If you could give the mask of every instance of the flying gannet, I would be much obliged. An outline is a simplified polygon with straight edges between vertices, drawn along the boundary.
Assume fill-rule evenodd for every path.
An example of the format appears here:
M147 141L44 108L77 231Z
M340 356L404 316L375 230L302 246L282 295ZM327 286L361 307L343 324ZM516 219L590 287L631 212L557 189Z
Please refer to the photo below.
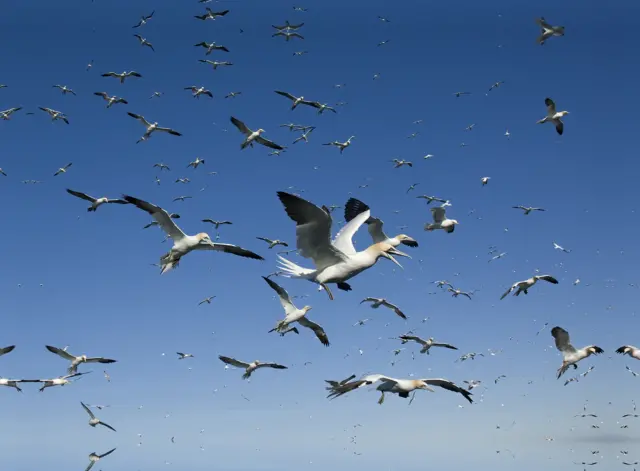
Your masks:
M570 253L572 251L567 249L566 249L554 242L553 241L554 249L556 249L566 253Z
M556 111L556 106L554 101L550 98L545 98L545 104L547 107L547 116L537 122L537 124L542 124L548 122L554 123L557 133L562 136L564 126L561 118L570 113L567 111Z
M11 345L6 347L0 348L0 357L5 355L11 352L15 349L15 345Z
M425 340L417 336L409 335L402 335L397 338L402 342L403 345L410 341L412 341L422 345L422 347L419 353L423 354L425 353L430 354L429 350L433 347L440 347L454 350L458 350L458 348L450 344L438 342L435 341L433 337L428 338L430 339Z
M415 198L426 199L427 201L427 203L428 205L435 201L437 202L444 203L448 202L449 201L438 197L425 195L420 195L422 196L418 196Z
M128 204L127 202L121 199L110 199L106 197L95 198L83 193L69 189L65 190L70 194L77 197L85 200L91 202L91 206L86 210L92 212L96 211L98 207L104 204Z
M365 302L371 302L370 307L376 309L382 306L386 307L392 310L401 318L406 320L407 316L399 309L399 307L389 302L383 298L368 297L364 299L359 303L361 304Z
M487 185L489 180L490 180L491 177L482 177L481 180L482 186L483 186Z
M322 104L316 101L315 102L311 102L310 106L311 106L318 109L317 113L318 115L323 114L324 111L328 110L333 112L334 113L338 113L335 109L331 107L326 104Z
M150 20L153 16L155 12L156 11L151 11L153 12L149 15L143 15L138 23L131 28L137 28L146 24L148 20Z
M60 89L63 95L67 95L65 94L70 93L75 96L76 96L76 93L71 89L66 86L58 85L53 85L52 88L56 88Z
M233 98L242 94L242 92L238 92L240 91L236 92L231 92L227 94L224 98L226 99L229 98Z
M570 342L569 333L561 327L557 326L550 331L555 341L556 348L563 354L563 361L562 365L557 371L557 378L559 379L567 370L571 366L577 369L577 363L593 354L600 354L605 351L596 345L591 345L577 350Z
M229 51L226 47L221 45L217 45L215 42L209 43L203 41L199 43L194 45L194 47L203 47L208 50L207 51L205 55L210 55L212 51L217 50L221 50L226 52L230 52Z
M220 66L231 66L234 64L233 63L226 61L217 61L205 60L199 59L198 61L202 63L208 64L212 66L214 71Z
M187 168L192 167L195 169L200 165L203 164L205 164L205 160L198 157L193 161L191 162L187 165Z
M195 18L205 21L206 20L215 20L220 17L222 17L229 13L229 10L225 10L220 12L215 12L210 9L207 6L205 14L201 15L196 15Z
M300 104L312 106L312 102L305 100L303 96L297 97L287 92L280 91L276 90L275 93L285 97L292 101L292 105L291 110L293 110ZM290 130L292 130L297 125L289 124Z
M69 375L75 374L79 365L85 363L97 363L108 364L117 362L117 360L101 357L88 357L87 355L75 356L70 354L64 349L52 346L46 345L46 349L51 352L59 356L64 359L71 361L71 363L67 370Z
M242 377L244 379L248 379L251 375L256 369L268 367L268 368L279 369L288 369L288 367L279 364L266 362L266 363L261 362L257 360L251 363L247 363L228 357L220 355L219 358L224 363L240 368L245 369L245 372Z
M616 350L616 353L624 355L626 354L635 359L640 360L640 349L636 348L635 346L629 345L624 345Z
M408 379L397 379L378 374L374 374L366 376L359 380L353 381L334 388L328 397L333 399L356 389L373 384L379 381L383 382L375 389L381 392L381 396L378 402L380 404L384 403L385 393L394 393L403 398L408 398L411 392L418 389L422 389L435 392L430 386L436 386L460 394L472 404L472 393L450 381L445 379L420 379L416 380Z
M272 35L272 37L275 37L280 36L285 37L286 42L290 41L291 38L298 38L304 40L304 37L298 33L294 31L295 32L288 31L284 30L286 31L279 31Z
M517 290L514 294L514 296L518 296L522 291L524 294L528 294L528 290L536 284L538 280L543 280L549 282L553 284L558 284L558 280L550 275L536 275L526 280L517 282L512 285L500 298L502 300L509 294L517 288Z
M520 209L524 211L523 215L528 215L533 211L542 211L542 212L546 211L546 210L542 208L532 207L526 207L522 205L517 205L519 206L514 206L511 208L516 209Z
M288 247L288 243L285 242L278 239L274 240L272 240L267 238L259 237L255 237L259 240L261 240L269 244L269 249L271 249L279 245L286 247Z
M391 162L395 163L394 168L399 168L405 165L411 167L413 166L412 162L404 160L396 159L392 159Z
M293 324L297 322L301 326L311 329L323 345L328 346L330 345L327 335L323 328L319 325L309 320L306 316L308 312L312 307L307 305L300 309L295 306L286 290L268 278L263 276L263 278L278 295L281 304L285 312L285 318L279 321L274 328L269 331L269 333L274 332L282 333Z
M141 46L146 46L150 48L154 53L155 51L155 50L152 44L145 38L137 34L132 35L137 38L139 41Z
M61 120L65 122L66 124L70 124L69 123L67 116L63 113L49 108L43 107L39 107L39 109L47 113L51 116L53 122L57 120Z
M465 296L469 299L472 300L471 296L474 292L463 292L462 290L454 288L450 286L447 290L447 291L452 293L452 297L457 297L461 295Z
M218 230L220 225L230 225L234 224L230 221L219 221L207 218L208 219L202 219L202 222L207 222L214 225L216 230Z
M553 26L547 23L544 17L539 17L541 18L536 19L536 23L540 26L541 30L541 35L537 39L538 44L543 45L546 41L548 39L553 36L559 37L564 35L565 26Z
M178 356L178 360L182 360L188 358L194 358L194 355L189 353L185 353L177 352L176 353Z
M248 145L249 146L253 147L253 143L254 141L262 145L273 149L280 150L285 148L269 140L262 137L261 134L265 132L265 130L261 128L256 131L253 131L246 126L243 122L232 116L230 119L237 129L246 136L245 139L241 145L241 149L245 149Z
M94 92L94 95L101 96L104 100L108 102L106 108L109 108L114 104L120 103L127 104L129 103L124 99L116 96L110 96L105 92Z
M56 378L51 379L31 380L24 380L21 382L31 382L42 383L42 387L38 391L43 392L47 388L57 386L64 386L72 382L70 378L79 377L91 372L77 372L79 373L70 374Z
M89 414L90 418L89 425L92 427L96 427L97 425L101 425L115 432L116 430L111 426L110 425L103 422L95 416L91 410L82 401L81 404L85 411Z
M158 122L151 123L142 116L127 111L127 114L137 120L145 126L146 130L141 140L145 140L149 138L154 131L166 132L172 135L181 136L182 134L172 129L158 126Z
M19 387L19 383L26 382L33 382L32 380L12 379L4 378L0 377L0 386L8 387L16 389L17 392L22 392L22 389Z
M66 173L67 169L71 167L72 165L72 163L70 163L65 166L60 168L55 172L53 176L56 176L62 173Z
M116 450L116 448L114 448L103 454L99 455L94 452L89 455L89 458L90 462L85 471L90 471L96 462L112 453L112 452Z
M141 79L142 75L135 71L125 71L119 74L114 72L110 72L102 74L102 77L112 77L117 78L119 79L121 84L123 84L124 83L126 78L131 77L136 77Z
M206 95L210 97L211 98L213 98L213 95L211 91L205 89L205 87L189 86L191 87L185 87L184 90L190 90L194 93L191 95L195 98L199 98L201 94L202 95Z
M287 19L284 26L282 26L272 25L272 27L280 31L285 30L295 31L305 25L303 24L305 23L301 23L297 25L291 25Z
M194 250L211 250L220 251L240 256L260 260L264 260L261 256L235 245L212 242L208 234L204 233L200 233L194 236L187 235L176 225L174 221L165 210L157 206L142 200L130 196L124 195L123 197L126 201L147 212L155 219L166 234L172 239L174 244L168 253L162 256L160 260L161 268L161 274L174 268L177 267L182 257Z
M22 109L22 107L16 107L2 111L0 111L0 119L6 120L10 120L11 115L16 112Z
M342 227L332 242L331 235L332 218L329 210L325 205L321 208L297 196L284 192L277 193L288 215L296 224L296 245L301 256L313 259L316 269L303 268L284 258L279 255L280 270L289 277L305 279L318 284L326 291L331 300L333 296L326 283L336 283L339 289L348 291L352 289L346 281L374 265L380 257L384 257L401 266L391 255L403 254L387 243L374 244L363 251L357 253L351 239L357 230L370 216L370 211L364 211Z
M457 224L459 224L458 220L452 219L448 219L446 216L446 208L442 207L431 208L434 223L430 224L425 224L424 230L428 231L432 231L438 229L442 229L449 233L453 233Z
M325 382L329 384L329 387L326 387L327 390L332 390L337 387L341 386L356 378L356 374L352 374L352 375L345 379L340 381L330 380L325 380Z
M217 297L215 296L209 296L198 303L198 307L199 306L205 303L210 304L211 304L212 300Z

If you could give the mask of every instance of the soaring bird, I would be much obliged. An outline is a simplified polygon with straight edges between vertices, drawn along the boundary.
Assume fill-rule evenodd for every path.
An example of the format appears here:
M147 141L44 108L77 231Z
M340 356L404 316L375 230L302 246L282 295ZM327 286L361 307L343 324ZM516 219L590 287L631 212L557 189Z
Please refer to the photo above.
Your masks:
M235 125L238 130L246 136L245 139L241 145L241 149L245 149L248 145L249 146L253 147L253 143L254 141L264 146L278 150L283 150L283 147L269 140L262 137L261 134L265 132L265 130L260 128L256 131L253 131L246 126L243 122L234 117L231 117L230 120Z
M407 342L412 341L422 345L420 352L422 354L426 353L429 354L429 350L433 347L440 347L454 350L458 350L458 348L450 344L446 343L436 342L433 337L428 338L430 339L425 340L417 336L409 335L402 335L397 338L401 340L402 344L406 344Z
M206 49L207 49L207 51L205 55L210 55L212 51L217 50L221 50L226 52L230 52L229 51L226 47L221 45L217 45L215 42L209 43L203 41L199 43L194 45L194 47L200 47L200 46Z
M112 77L120 79L120 83L124 83L125 79L129 77L136 77L141 79L142 75L135 71L125 71L119 74L114 72L110 72L102 74L102 77Z
M514 206L511 208L515 209L519 209L523 210L523 214L525 215L529 215L532 211L542 211L542 212L546 211L546 210L542 208L532 207L528 207L521 205L517 205L519 206Z
M287 42L292 38L297 38L305 40L304 39L304 37L298 33L294 31L295 32L287 31L279 31L272 35L272 37L283 36Z
M89 458L90 462L85 471L90 471L90 470L94 465L97 462L101 459L107 456L117 449L115 448L114 448L103 454L99 455L94 452L89 455Z
M108 102L106 108L109 108L114 104L120 103L127 104L129 103L124 99L116 96L110 96L105 92L94 92L94 95L101 96L104 100Z
M131 28L137 28L146 24L153 16L155 12L156 11L151 11L153 12L149 15L143 15L140 19L138 23Z
M176 353L178 356L178 360L182 360L188 358L194 358L194 355L189 353L185 353L177 352Z
M9 120L11 115L16 112L22 109L22 107L16 107L2 111L0 111L0 119L7 120Z
M555 341L556 348L563 354L563 362L557 373L557 378L560 378L570 366L577 368L577 363L593 354L599 354L604 353L604 350L595 345L587 346L581 349L576 349L570 342L569 333L564 329L558 326L556 326L550 331Z
M124 195L123 197L126 201L147 212L157 221L163 230L173 241L174 245L168 253L162 256L160 260L161 268L161 274L174 268L177 267L182 257L194 250L214 250L229 253L240 256L260 260L264 259L255 253L232 244L216 243L212 242L208 234L202 233L192 236L185 234L176 224L167 211L155 205L131 196Z
M181 136L182 134L172 129L158 126L158 122L151 123L142 116L129 112L127 114L137 120L146 127L146 131L140 140L145 140L149 138L154 131L165 132L169 134L177 136Z
M275 363L266 362L264 363L257 360L251 363L242 362L232 358L220 355L219 358L224 363L240 368L245 369L245 372L242 377L244 379L248 379L255 370L261 368L288 369L288 367Z
M71 361L71 363L67 370L70 375L77 373L77 369L80 364L87 363L95 363L108 364L117 362L117 360L101 357L88 357L87 355L75 356L70 354L64 349L52 346L46 345L46 349L51 352L59 356L64 359Z
M546 41L548 39L553 36L559 37L564 35L565 26L553 26L546 22L545 17L541 17L535 20L541 29L541 33L537 40L538 44L543 45Z
M214 225L216 230L218 230L220 225L232 225L232 222L230 221L219 221L207 218L208 219L202 219L202 222L207 222Z
M259 240L261 240L269 244L269 249L271 249L279 245L286 247L289 247L288 243L285 242L278 239L274 240L262 237L255 237Z
M53 176L56 176L62 173L66 173L67 169L71 167L72 165L72 163L70 163L65 166L60 168L55 172Z
M210 9L207 6L205 14L201 15L196 15L195 18L205 21L206 20L216 20L216 19L224 16L229 13L229 10L225 10L220 12L215 12Z
M146 46L150 48L151 50L155 52L155 50L152 44L145 38L137 34L132 35L137 38L139 41L141 46Z
M448 233L453 233L457 224L459 224L457 220L453 219L448 219L446 216L446 210L443 206L439 207L431 208L434 223L429 224L425 224L425 231L432 231L438 229L442 229Z
M6 347L0 348L0 357L5 355L11 352L15 349L15 345L11 345Z
M203 87L192 86L188 87L185 87L184 90L190 90L194 93L191 95L195 98L199 98L200 96L201 95L205 95L211 97L209 98L213 98L213 96L212 92L208 90Z
M53 85L52 88L56 88L60 89L63 95L67 95L65 94L70 93L75 96L76 96L76 93L71 89L66 86L58 85Z
M299 97L297 97L287 92L281 91L276 90L275 93L280 95L292 101L292 105L291 110L294 110L297 106L301 104L305 105L312 106L312 102L305 100L303 96Z
M61 120L65 122L66 124L70 124L69 123L67 116L63 113L59 111L44 107L39 107L39 109L47 113L51 116L52 120L52 122L57 120Z
M360 304L367 302L371 302L370 308L378 309L381 305L394 311L396 315L406 320L407 316L399 309L399 307L389 302L383 298L367 297L360 302Z
M561 119L570 112L566 111L556 111L556 106L554 101L550 98L545 98L545 104L547 107L547 116L537 122L537 124L542 124L548 122L554 123L557 133L561 136L563 133L564 124Z
M65 190L70 194L77 197L85 200L91 202L91 206L86 210L90 212L95 212L100 205L105 204L128 204L127 201L120 199L110 199L106 197L96 198L80 192L69 189Z
M509 294L513 291L517 289L513 296L518 296L522 291L524 294L528 294L528 290L536 284L538 280L543 280L549 282L553 284L558 284L557 279L550 275L537 275L525 280L514 283L501 297L501 300L505 298Z
M97 425L101 425L115 432L116 430L111 426L110 425L103 422L95 416L89 408L82 402L81 403L81 404L85 411L89 414L90 418L89 425L92 427L96 427Z

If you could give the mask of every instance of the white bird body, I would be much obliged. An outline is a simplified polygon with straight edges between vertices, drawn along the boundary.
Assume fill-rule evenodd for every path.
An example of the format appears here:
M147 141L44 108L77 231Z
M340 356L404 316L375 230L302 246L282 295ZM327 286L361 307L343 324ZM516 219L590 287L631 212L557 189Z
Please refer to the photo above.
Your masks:
M110 108L113 104L121 103L126 104L128 104L128 102L122 98L115 96L110 96L105 92L94 92L94 95L101 96L106 102L107 100L107 104L106 108Z
M87 363L100 363L105 364L114 363L117 361L115 360L102 357L89 357L86 355L75 356L69 353L65 349L61 349L57 347L47 345L46 348L49 351L55 354L66 360L71 361L71 363L68 369L68 374L73 375L77 373L77 369L80 364Z
M181 136L181 133L169 128L160 127L157 122L152 123L146 120L143 116L128 112L127 114L137 120L141 123L146 127L146 131L142 137L138 142L143 141L148 139L154 131L166 132L172 135Z
M261 134L265 132L264 128L253 131L246 126L243 122L234 117L229 118L231 121L241 133L245 135L245 139L241 145L241 149L244 149L248 146L254 147L253 146L254 141L264 146L272 148L278 150L283 150L283 147L269 140L262 137Z
M425 224L425 230L430 231L441 229L448 233L453 233L457 224L459 224L457 220L453 219L448 219L446 216L446 210L442 205L441 207L431 208L431 210L434 222L431 224Z
M47 113L51 116L52 120L52 122L57 120L61 120L65 122L66 124L70 124L69 123L67 116L63 113L59 111L44 107L39 107L39 109Z
M556 106L554 101L550 98L545 98L545 104L547 107L547 116L537 122L539 124L550 122L554 124L557 132L561 136L563 133L563 123L561 119L570 112L566 111L556 111Z
M342 154L345 149L351 145L351 140L356 136L351 136L348 140L344 142L335 141L328 143L322 145L330 146L334 146L340 149L340 153Z
M549 282L553 284L558 284L558 282L555 278L550 275L536 275L526 280L520 281L515 283L502 295L500 299L504 299L508 294L517 289L513 296L518 296L522 291L524 294L528 294L528 290L536 284L538 280L543 280Z
M550 330L555 342L556 348L563 354L563 362L557 373L557 378L560 378L572 364L577 369L577 363L593 354L600 354L604 352L601 348L595 345L591 345L577 350L570 342L569 333L564 329L558 326L557 326Z

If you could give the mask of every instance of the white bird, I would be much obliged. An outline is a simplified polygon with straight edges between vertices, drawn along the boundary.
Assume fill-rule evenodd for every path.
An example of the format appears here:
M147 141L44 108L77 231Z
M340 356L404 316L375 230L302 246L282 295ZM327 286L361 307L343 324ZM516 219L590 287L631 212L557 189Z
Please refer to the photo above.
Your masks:
M287 98L292 101L292 105L291 110L294 110L297 106L301 104L305 105L312 106L312 102L305 100L303 96L299 97L297 97L287 92L280 91L276 90L275 93L276 93ZM291 131L296 125L292 125L293 126L289 126Z
M429 350L433 347L440 347L454 350L458 350L458 348L450 344L438 342L435 342L434 338L430 337L429 339L425 340L417 336L409 335L402 335L397 338L401 340L402 344L406 344L407 342L412 341L422 345L420 352L422 354L426 353L429 354Z
M508 254L506 253L508 252L503 252L497 255L492 257L488 262L490 263L490 262L501 258Z
M316 101L315 102L311 102L310 106L314 107L318 109L317 115L323 114L324 111L328 110L334 112L332 113L337 113L337 112L334 108L329 106L326 104L322 104Z
M137 34L132 35L137 38L139 41L141 46L146 46L150 48L151 50L155 52L155 50L152 44L145 38Z
M66 124L70 124L69 123L67 116L63 113L49 108L43 107L39 107L39 109L47 113L51 116L52 120L52 122L57 120L61 120L65 122Z
M132 27L133 28L137 28L146 24L148 20L152 18L155 12L156 11L151 11L153 12L149 15L144 15L141 17L139 23Z
M51 87L60 89L63 95L65 95L68 93L70 93L75 96L76 94L74 91L66 86L59 85L55 85Z
M543 46L546 40L553 36L559 37L560 36L564 36L564 26L553 26L547 23L544 17L541 17L535 20L541 29L541 35L537 38L537 42Z
M248 145L249 146L253 147L253 143L254 141L264 146L278 150L283 150L283 147L269 140L262 137L261 134L265 132L264 129L258 129L257 131L253 131L250 129L241 121L232 116L230 119L237 129L246 136L245 139L241 145L241 149L245 149Z
M203 222L207 222L210 223L214 225L216 230L218 230L220 225L232 225L232 222L230 221L219 221L207 218L207 219L200 220Z
M389 302L383 298L367 297L360 302L360 304L367 302L371 302L370 307L376 309L382 306L386 307L392 310L401 318L406 320L407 316L399 309L399 307Z
M189 86L191 87L185 87L184 90L190 90L194 93L191 95L195 98L199 98L200 95L206 95L210 97L211 98L213 98L213 95L211 91L205 89L205 87Z
M295 32L287 31L279 31L272 35L272 37L283 36L287 42L292 38L297 38L305 40L304 39L304 37L298 33L294 31Z
M297 25L291 25L287 19L284 26L282 26L272 25L272 27L280 31L283 30L287 30L294 31L304 26L304 22Z
M22 390L19 386L19 383L26 382L33 382L32 380L12 379L4 378L0 377L0 386L10 387L16 389L18 393L23 391Z
M255 237L259 240L261 240L269 244L269 249L271 249L279 245L286 247L289 247L288 243L285 242L278 239L274 240L262 237Z
M222 17L229 13L229 10L225 10L220 12L215 12L210 9L207 6L205 14L201 15L196 15L195 18L205 21L206 20L215 20L220 17Z
M401 253L392 246L384 243L374 244L365 250L357 253L351 239L357 230L370 216L370 211L365 211L343 226L332 243L331 238L332 220L329 209L325 207L321 208L297 196L283 192L277 193L289 217L296 222L296 244L301 256L312 259L316 267L315 270L301 267L280 256L280 269L290 277L305 279L318 284L326 291L330 299L334 299L326 283L337 283L338 288L347 291L351 289L346 281L374 265L381 256L387 258L402 267L391 255Z
M96 462L112 453L112 452L116 450L116 448L114 448L101 455L99 455L94 452L89 455L89 458L90 462L85 471L89 471L93 467Z
M448 202L449 201L438 197L426 195L423 195L415 197L421 199L426 199L428 205L435 201L437 202L444 203Z
M546 211L546 210L542 208L532 207L526 207L522 205L517 205L519 206L514 206L511 208L516 209L520 209L524 211L524 215L528 215L533 211L542 211L542 212Z
M454 92L453 95L457 97L455 98L458 98L465 95L469 95L472 93L468 92Z
M242 362L232 358L220 355L219 358L222 362L236 367L245 369L245 373L243 375L242 379L248 379L251 375L256 369L268 367L268 368L279 369L288 369L288 367L279 364L267 362L264 363L257 360L251 363Z
M166 132L172 135L181 136L182 134L172 129L158 126L158 122L151 123L142 116L129 112L127 114L137 120L145 126L146 130L141 140L145 140L149 138L154 131Z
M569 367L573 365L574 369L577 368L577 363L593 354L600 354L605 351L596 345L591 345L577 350L570 342L569 333L561 327L557 326L550 331L555 341L556 348L563 354L563 361L562 365L557 372L557 378L560 378Z
M504 135L508 138L510 137L510 133L508 129L506 130Z
M312 307L307 305L300 309L295 306L286 290L268 278L263 276L263 278L278 295L281 304L285 312L285 318L277 323L275 327L269 331L269 333L275 331L282 334L292 324L297 322L301 326L311 329L323 345L328 346L330 345L327 335L323 328L319 325L309 320L306 316L308 312Z
M217 297L215 296L209 296L198 303L198 305L201 305L205 303L210 304L213 299Z
M101 96L104 100L108 102L106 108L109 108L114 104L120 103L127 104L129 103L124 99L116 96L110 96L105 92L94 92L94 95Z
M101 425L115 432L116 430L111 426L110 425L103 422L94 415L87 405L85 405L82 401L81 404L85 411L89 414L90 418L89 425L93 427L96 427L96 425Z
M234 64L233 63L226 61L218 61L204 60L198 59L199 62L211 65L213 68L213 70L218 70L216 69L220 66L231 66Z
M72 163L70 163L65 166L58 169L54 174L54 176L56 176L62 173L66 173L67 169L71 167L72 165Z
M542 124L548 122L554 123L557 133L562 136L564 126L561 118L570 113L567 111L556 111L556 106L554 101L550 98L545 98L545 104L547 107L547 116L537 122L537 124Z
M356 136L351 136L347 141L343 142L335 141L323 144L323 145L328 146L334 146L340 149L340 153L342 154L345 149L350 146L351 142L351 140Z
M188 358L194 358L194 355L189 353L185 353L177 352L178 358L178 360L182 360Z
M22 109L22 107L16 107L2 111L0 111L0 119L6 120L10 120L10 116L14 113Z
M456 385L451 381L444 379L420 379L416 380L410 379L397 379L378 374L374 374L366 376L361 379L344 384L332 389L328 397L333 398L338 397L351 391L381 381L382 383L375 389L381 392L381 396L378 402L380 404L384 403L385 393L394 393L403 398L408 398L411 392L418 389L422 389L435 392L430 386L436 386L460 394L471 403L473 403L472 394L467 390Z
M465 296L469 299L472 300L471 295L475 293L471 292L463 292L462 290L451 287L450 286L447 290L447 291L452 293L452 297L456 297L456 298L461 295Z
M194 250L213 250L220 251L258 260L264 260L261 256L235 245L212 242L208 234L202 233L192 236L186 235L176 224L167 211L157 206L142 200L129 196L122 196L126 201L147 212L155 219L166 234L172 239L174 244L168 253L162 256L160 260L161 270L161 274L174 268L177 267L182 257Z
M635 346L629 345L624 345L616 350L616 353L624 355L626 354L635 359L640 360L640 349L636 348Z
M6 347L0 348L0 357L5 355L11 352L15 349L15 345L11 345Z
M514 283L501 297L501 300L505 298L509 294L517 288L517 290L514 294L514 296L518 296L522 291L524 294L528 294L528 290L536 284L538 280L543 280L549 282L553 284L558 284L558 280L550 275L537 275L525 280Z
M217 50L221 50L226 52L230 52L229 51L225 46L219 45L218 46L215 42L209 43L205 43L207 42L203 41L193 46L196 47L203 47L208 50L207 51L205 55L210 55L212 51Z
M127 201L120 199L110 199L106 197L96 198L80 192L69 189L65 190L70 194L77 197L85 200L91 202L91 206L86 211L92 212L96 211L98 207L104 204L128 204Z
M118 78L122 84L123 84L126 78L131 77L136 77L141 79L142 75L135 71L123 71L123 72L119 74L114 72L110 72L102 74L102 77L111 77Z
M192 167L195 169L201 164L205 164L205 160L198 157L196 159L188 164L187 168Z
M553 241L554 249L556 249L566 253L570 253L572 251L567 249L566 249L554 242Z
M47 388L57 386L63 386L71 382L70 378L78 377L89 373L91 372L77 372L79 373L70 374L56 378L51 379L31 380L24 380L21 382L33 382L42 383L42 387L38 391L43 392Z
M442 205L441 207L431 208L434 223L430 224L425 224L425 230L432 231L438 229L442 229L449 233L453 233L457 224L459 224L457 220L453 219L448 219L446 216L446 210Z
M69 375L75 374L79 365L85 363L95 363L108 364L117 362L117 360L101 357L89 357L86 355L76 356L72 355L65 350L57 347L46 345L46 349L51 352L59 356L64 359L71 361L71 363L67 370Z
M394 168L399 168L405 165L411 167L413 166L412 162L404 160L396 159L392 159L391 162L395 163Z
M308 138L309 134L313 132L316 128L313 126L307 129L297 138L293 141L293 144L303 140L307 143L308 143Z
M487 185L489 180L490 180L491 177L482 177L481 180L482 186L483 186Z

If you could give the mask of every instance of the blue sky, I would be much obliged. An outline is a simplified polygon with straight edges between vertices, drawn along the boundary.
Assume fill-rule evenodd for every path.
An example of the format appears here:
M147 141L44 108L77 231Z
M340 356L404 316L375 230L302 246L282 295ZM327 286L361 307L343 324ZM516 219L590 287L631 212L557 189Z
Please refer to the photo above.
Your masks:
M294 12L291 2L228 1L207 5L232 12L215 22L198 22L203 4L167 1L74 1L63 6L37 1L5 7L0 33L4 46L0 108L25 107L8 121L0 121L3 216L0 344L18 347L0 360L1 377L42 378L64 374L65 362L44 349L44 345L68 346L71 353L116 357L107 383L100 365L76 384L39 393L35 385L24 385L24 394L2 388L3 463L17 471L48 465L53 471L86 467L88 453L119 448L94 469L156 469L168 462L172 468L243 470L344 469L359 465L377 469L424 469L426 464L461 470L473 466L526 470L591 460L590 450L600 450L602 464L619 465L621 451L640 438L633 420L619 418L631 410L637 379L623 368L640 369L632 359L612 353L619 345L636 343L638 278L635 140L638 68L634 59L639 6L629 1L610 6L587 0L578 9L545 0L528 5L460 0L440 4L410 0L395 8L386 1L306 1L307 13ZM391 235L403 231L420 241L401 270L385 260L351 281L353 292L335 291L332 303L308 281L277 279L292 295L309 295L310 317L324 327L333 345L325 349L307 330L296 336L266 335L283 311L261 276L276 270L276 255L257 236L295 241L294 226L275 195L291 186L317 205L343 205L351 195L366 202ZM252 249L266 257L264 263L216 253L189 254L176 271L160 276L152 265L169 247L158 228L142 229L151 217L133 207L111 206L87 214L85 202L65 193L67 187L98 197L131 194L181 214L180 225L187 233L216 232L199 221L204 218L233 220L220 230L220 240ZM322 381L366 373L484 381L471 406L445 391L418 393L413 404L393 396L378 407L377 394L361 390L329 403ZM554 324L567 328L578 346L596 343L607 353L584 362L578 371L596 365L588 377L565 386L553 376L561 360L548 331ZM460 352L440 351L410 359L411 346L394 358L395 337L409 330L457 345ZM461 221L454 234L422 231L431 215L421 193L451 199L448 215ZM276 158L263 148L239 150L242 137L228 120L233 115L290 149ZM217 354L285 363L288 371L260 371L247 383L237 370L224 370ZM537 271L557 276L560 285L538 285L526 297L498 299L509 285ZM335 115L303 107L293 111L277 89L326 103L347 102ZM179 130L184 136L155 135L147 142L134 144L145 130L125 112L130 111ZM536 121L544 116L547 95L568 111L563 137ZM192 45L213 40L231 49L208 57L235 64L215 71L199 62L205 51ZM567 27L565 36L538 47L536 17ZM111 405L97 414L119 432L90 428L79 402ZM411 317L406 323L388 311L357 304L366 296L387 297ZM304 41L272 39L273 27L286 21L303 22ZM453 298L430 283L445 278L464 290L478 290L472 300ZM308 143L291 144L297 135L278 125L290 122L317 126ZM123 83L99 74L134 69L144 76ZM52 123L38 105L64 111L72 124ZM130 103L109 108L93 91L123 96ZM205 85L215 97L194 100L184 86ZM344 154L321 143L357 136ZM548 209L525 217L510 207L520 204ZM598 420L574 418L586 402ZM132 35L137 32L152 42L157 52L141 47ZM413 160L414 168L393 169L392 158ZM489 264L489 245L509 255ZM486 354L473 361L453 362L467 351ZM355 236L359 249L371 243L364 229ZM143 28L131 29L140 16L156 12ZM78 96L62 95L54 84L68 85ZM194 359L176 361L175 351L193 352ZM185 167L198 156L207 162L196 170ZM55 170L71 162L69 173L53 178ZM168 163L172 172L156 172L155 162ZM211 305L196 306L201 298L217 296ZM553 241L573 251L568 254L553 249ZM363 317L372 320L361 328L352 325ZM188 185L173 183L179 176L192 179ZM495 81L505 81L499 89L486 93ZM472 95L455 99L455 91L470 91ZM172 203L181 194L194 199ZM243 95L224 100L234 90Z

